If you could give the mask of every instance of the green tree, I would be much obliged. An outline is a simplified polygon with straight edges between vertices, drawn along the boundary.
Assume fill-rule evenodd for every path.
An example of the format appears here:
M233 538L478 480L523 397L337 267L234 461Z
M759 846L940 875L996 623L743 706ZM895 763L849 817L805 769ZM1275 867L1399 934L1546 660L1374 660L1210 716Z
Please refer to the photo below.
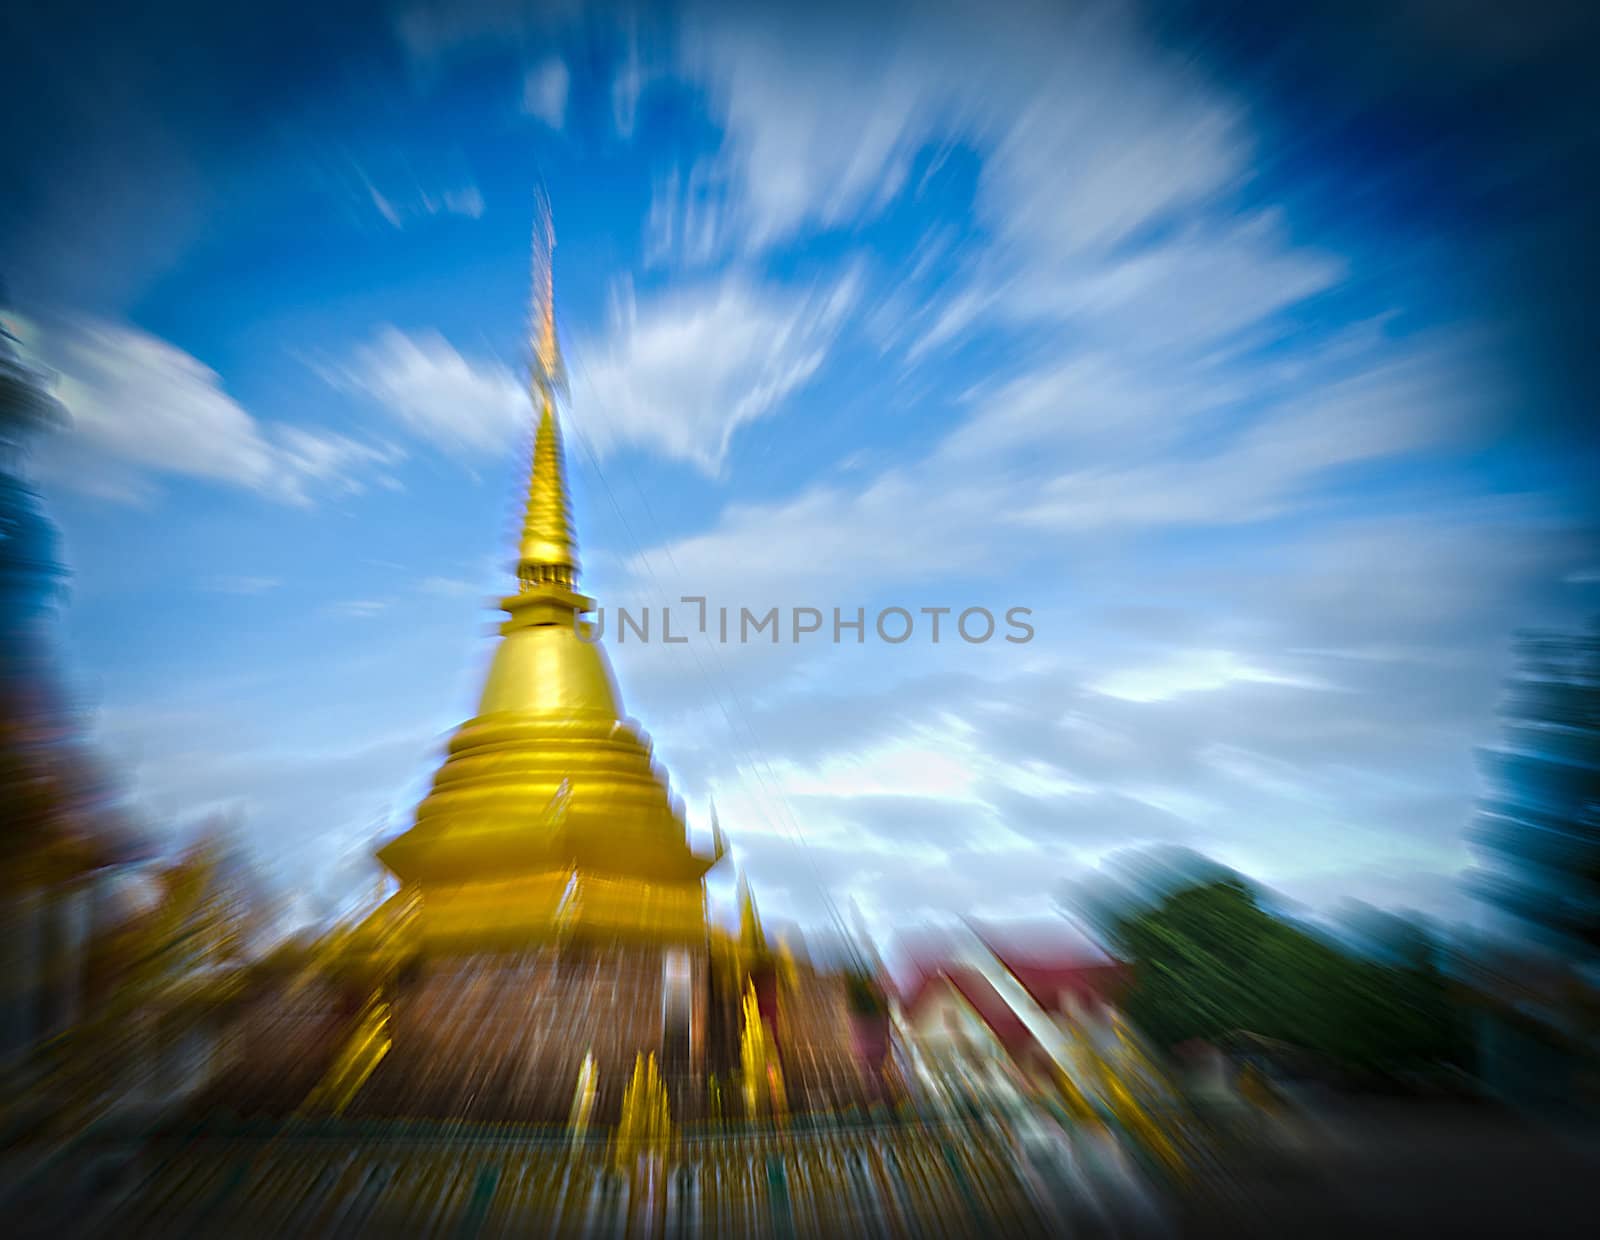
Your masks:
M1153 908L1132 913L1112 927L1117 946L1134 964L1133 982L1125 1002L1129 1017L1160 1043L1171 1046L1193 1039L1218 1040L1243 1030L1302 1048L1363 1070L1389 1070L1457 1060L1464 1051L1459 1026L1441 976L1420 944L1416 958L1394 967L1356 958L1264 910L1245 881L1229 878L1175 892Z

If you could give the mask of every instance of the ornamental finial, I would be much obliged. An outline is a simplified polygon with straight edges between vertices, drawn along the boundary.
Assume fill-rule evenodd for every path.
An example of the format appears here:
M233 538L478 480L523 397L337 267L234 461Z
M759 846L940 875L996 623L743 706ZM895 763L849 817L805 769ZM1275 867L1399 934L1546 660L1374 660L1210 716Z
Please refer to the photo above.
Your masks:
M519 584L524 591L550 586L575 591L578 562L565 476L564 457L556 405L557 395L565 395L565 377L555 325L553 286L554 231L548 202L541 193L537 202L532 243L531 396L537 421L528 501L517 566Z

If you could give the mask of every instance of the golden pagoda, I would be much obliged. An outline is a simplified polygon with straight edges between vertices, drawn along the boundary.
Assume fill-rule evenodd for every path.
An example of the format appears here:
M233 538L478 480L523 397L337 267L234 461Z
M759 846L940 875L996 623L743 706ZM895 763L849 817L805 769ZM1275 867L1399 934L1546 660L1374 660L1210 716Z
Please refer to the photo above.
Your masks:
M516 568L518 592L501 601L507 618L475 715L458 729L412 828L380 850L379 858L400 880L420 893L418 930L424 950L513 946L555 938L621 938L661 943L703 944L706 932L704 876L723 851L706 858L691 851L681 811L643 733L624 714L607 656L585 616L595 603L578 591L578 558L565 476L557 398L564 388L555 324L548 236L536 253L532 396L538 419L526 513Z
M327 1056L319 1085L296 1103L303 1114L561 1123L573 1119L574 1098L582 1098L583 1123L613 1124L622 1113L630 1069L642 1056L656 1068L674 1103L699 1101L707 1053L711 970L704 877L725 851L719 828L709 857L691 849L682 811L641 729L624 715L608 658L588 615L595 603L578 589L578 562L557 407L565 395L549 265L553 240L546 215L535 244L531 394L536 423L526 510L515 568L516 591L500 602L506 616L475 715L457 729L411 828L379 849L378 858L399 881L399 890L360 924L327 940L324 972L361 998L339 1052Z

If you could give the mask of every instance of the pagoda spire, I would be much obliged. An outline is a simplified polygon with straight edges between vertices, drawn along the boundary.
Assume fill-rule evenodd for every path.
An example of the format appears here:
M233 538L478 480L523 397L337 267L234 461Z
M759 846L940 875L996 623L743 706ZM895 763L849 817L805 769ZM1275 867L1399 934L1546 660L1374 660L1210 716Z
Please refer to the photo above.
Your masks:
M537 421L529 490L517 564L518 583L523 592L552 587L575 591L578 564L556 399L565 393L565 376L555 321L553 282L554 229L548 204L541 197L536 214L532 250L531 364L531 398Z

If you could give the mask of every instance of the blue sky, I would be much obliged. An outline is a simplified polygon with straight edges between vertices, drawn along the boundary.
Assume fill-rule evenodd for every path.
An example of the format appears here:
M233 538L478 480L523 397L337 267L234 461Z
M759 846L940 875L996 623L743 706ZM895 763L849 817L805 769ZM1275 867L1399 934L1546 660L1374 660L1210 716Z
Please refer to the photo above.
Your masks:
M1312 10L1300 26L1245 5L933 6L624 9L491 4L325 6L298 19L224 17L178 4L73 30L47 15L17 17L18 196L4 209L0 263L25 340L54 371L75 423L35 454L75 575L68 638L75 676L150 828L174 840L225 811L307 917L371 886L373 836L404 827L449 729L471 712L510 558L531 427L524 392L528 243L535 188L546 186L557 220L556 279L572 387L568 447L587 588L608 604L658 605L688 593L737 607L1031 607L1032 643L612 647L626 704L650 731L699 832L712 794L769 913L815 922L824 885L879 926L954 913L1019 914L1047 910L1063 883L1123 848L1175 843L1211 854L1316 909L1348 897L1460 917L1461 842L1514 628L1578 624L1596 606L1587 356L1577 329L1593 255L1574 222L1584 135L1567 61L1579 8L1505 30L1491 12L1417 3L1382 10L1381 37Z

